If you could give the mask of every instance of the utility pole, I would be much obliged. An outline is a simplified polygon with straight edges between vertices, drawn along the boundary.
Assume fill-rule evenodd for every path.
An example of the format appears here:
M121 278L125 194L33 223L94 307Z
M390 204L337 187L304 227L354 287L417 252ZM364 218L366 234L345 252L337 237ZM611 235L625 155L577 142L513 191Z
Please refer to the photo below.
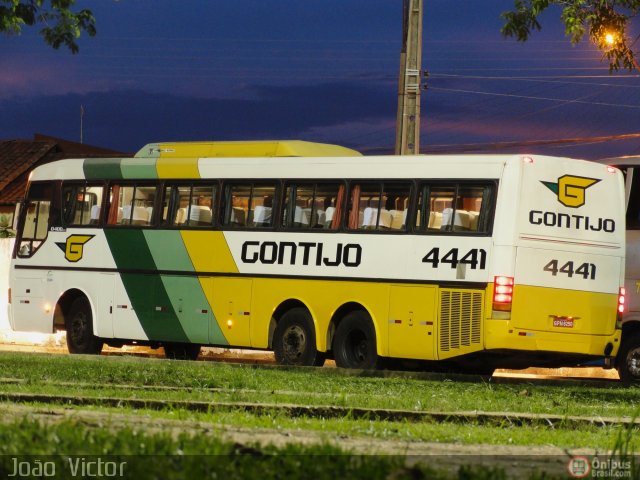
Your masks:
M395 153L399 155L409 155L418 154L420 137L420 104L421 82L422 32L423 0L403 0L403 41L400 59L400 66Z
M84 107L81 103L80 108L80 142L82 145L83 141L83 123L84 111Z

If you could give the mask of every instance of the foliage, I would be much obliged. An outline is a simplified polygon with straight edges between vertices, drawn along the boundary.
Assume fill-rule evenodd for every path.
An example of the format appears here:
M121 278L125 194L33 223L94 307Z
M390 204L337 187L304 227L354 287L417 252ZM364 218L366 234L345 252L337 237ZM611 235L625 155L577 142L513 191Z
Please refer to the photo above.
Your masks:
M85 9L75 12L71 10L77 0L0 0L0 31L10 35L20 35L24 26L44 25L40 32L46 43L56 49L65 44L74 54L80 51L76 41L84 30L91 37L96 35L95 20L92 11Z
M11 229L9 223L8 219L6 215L0 215L0 238L11 238L16 236L15 231Z
M551 6L558 6L562 8L561 19L565 26L565 32L573 44L580 42L587 33L591 41L595 43L609 62L610 71L616 71L622 68L630 70L640 69L632 48L637 38L630 42L626 35L628 24L640 11L640 0L515 0L514 10L502 13L502 18L506 21L501 32L508 37L514 37L519 41L526 41L534 30L541 31L541 25L538 20L540 15Z

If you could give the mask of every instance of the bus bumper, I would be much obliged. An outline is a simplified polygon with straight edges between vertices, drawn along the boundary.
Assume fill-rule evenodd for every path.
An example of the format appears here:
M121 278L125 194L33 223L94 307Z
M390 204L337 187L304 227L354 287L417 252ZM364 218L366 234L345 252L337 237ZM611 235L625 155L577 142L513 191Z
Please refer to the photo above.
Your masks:
M620 345L621 330L615 330L609 335L592 335L572 333L564 333L544 331L527 330L514 328L509 320L500 320L486 319L485 324L485 350L503 349L533 351L540 351L576 354L614 358L617 353Z

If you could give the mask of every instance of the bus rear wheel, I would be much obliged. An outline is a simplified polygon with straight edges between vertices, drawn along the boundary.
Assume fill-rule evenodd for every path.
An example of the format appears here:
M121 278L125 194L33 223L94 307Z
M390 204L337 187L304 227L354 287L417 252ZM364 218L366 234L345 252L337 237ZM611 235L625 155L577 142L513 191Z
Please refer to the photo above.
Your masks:
M363 369L374 369L378 367L379 359L377 352L376 339L375 331L371 319L367 313L362 311L355 311L348 314L340 323L336 331L333 343L333 352L335 360L337 366L342 368Z
M304 308L293 308L285 313L279 320L274 332L273 342L273 346L276 362L281 365L314 366L323 366L326 355L316 349L316 338L314 325L310 313Z
M65 315L66 338L68 351L73 354L99 354L103 346L103 341L99 338L93 335L93 327L91 307L86 297L79 297L73 301L67 315Z
M200 353L201 347L199 344L183 343L165 343L163 345L165 353L165 357L169 359L184 360L196 360Z
M624 338L618 354L617 368L621 381L627 384L636 383L640 383L640 332L637 332L625 339Z

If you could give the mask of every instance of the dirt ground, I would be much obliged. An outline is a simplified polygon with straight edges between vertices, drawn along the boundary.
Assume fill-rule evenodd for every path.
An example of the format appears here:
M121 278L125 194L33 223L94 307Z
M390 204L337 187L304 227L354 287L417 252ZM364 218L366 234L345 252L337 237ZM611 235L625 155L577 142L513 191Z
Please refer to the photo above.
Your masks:
M20 333L0 331L0 351L9 351L43 353L67 354L65 334L61 333L52 335ZM556 378L561 377L607 379L619 379L616 369L590 368L559 368L553 369L532 368L524 370L511 370L499 369L493 375L500 377L531 378ZM201 352L199 360L214 361L222 361L257 364L274 364L274 359L273 353L269 352L249 350L214 348L204 347ZM155 349L139 346L125 346L121 348L104 347L103 354L110 355L128 355L164 358L163 348ZM328 360L324 366L328 367L335 367L333 361Z
M291 444L313 445L320 444L333 444L352 454L365 455L401 455L406 458L405 463L407 468L419 463L456 472L461 465L483 465L488 467L497 466L504 468L511 478L518 478L537 469L551 474L561 475L565 473L570 458L575 455L586 456L605 453L587 449L568 450L552 446L523 446L447 443L390 440L367 437L354 437L329 433L304 430L253 428L244 428L226 425L191 421L178 421L154 418L146 415L123 414L100 412L78 409L0 404L0 422L9 423L25 418L34 419L46 424L51 424L65 420L73 420L89 427L118 429L126 427L147 432L169 432L176 436L182 433L191 433L195 435L207 435L245 446L272 445L281 447Z

